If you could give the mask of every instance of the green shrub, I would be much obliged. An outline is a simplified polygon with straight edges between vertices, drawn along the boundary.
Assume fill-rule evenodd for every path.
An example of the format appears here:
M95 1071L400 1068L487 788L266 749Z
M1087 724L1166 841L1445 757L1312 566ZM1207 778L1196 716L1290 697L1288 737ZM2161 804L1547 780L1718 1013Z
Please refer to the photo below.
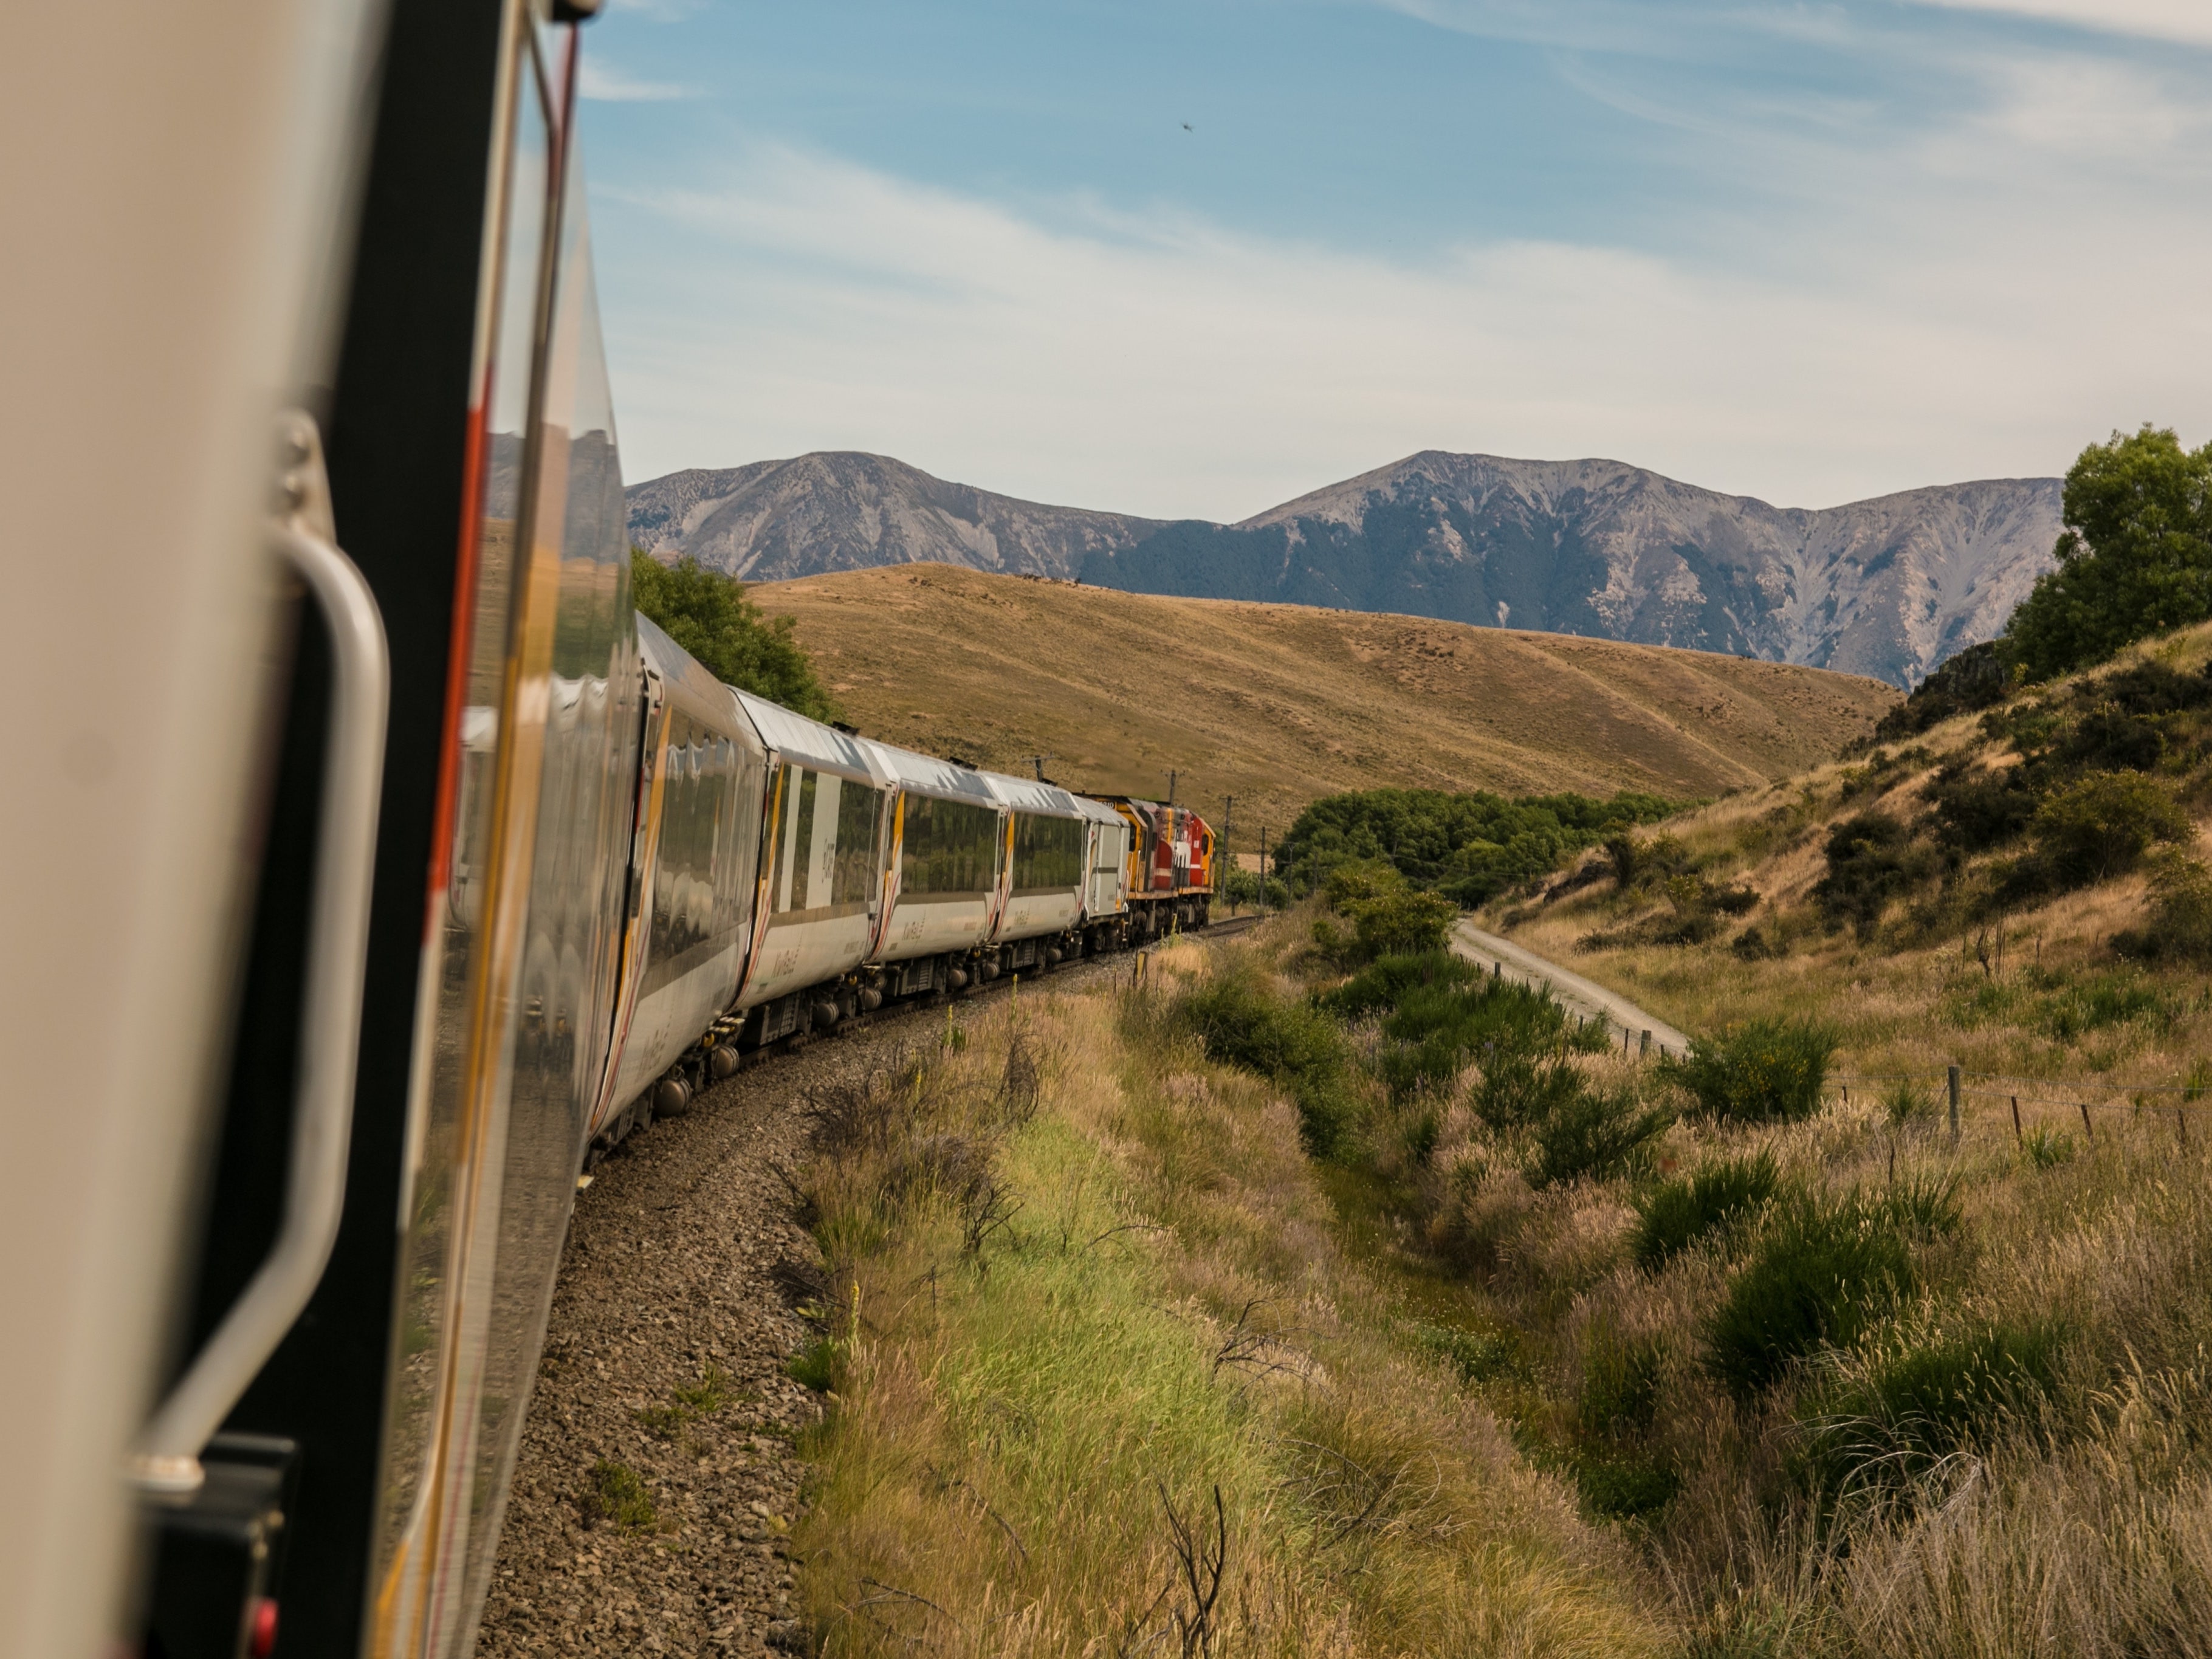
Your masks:
M1936 843L1959 853L1972 854L1989 850L2021 835L2032 821L2040 800L2024 768L2014 767L1995 771L1978 770L1969 759L1941 769L1925 793L1932 809Z
M1469 1102L1475 1113L1492 1130L1504 1133L1534 1127L1550 1121L1554 1114L1587 1092L1587 1080L1577 1068L1555 1056L1540 1059L1522 1052L1503 1052L1489 1056Z
M1556 1045L1567 1035L1566 1015L1545 991L1485 975L1469 961L1441 951L1383 957L1334 991L1318 999L1319 1006L1346 1018L1382 1011L1384 1045L1376 1066L1395 1100L1448 1084L1479 1053L1527 1054Z
M1648 1161L1650 1142L1673 1124L1673 1114L1662 1108L1638 1109L1632 1092L1599 1091L1584 1084L1577 1091L1559 1097L1534 1127L1532 1155L1524 1173L1532 1186L1540 1189L1584 1178L1604 1178L1628 1172ZM1561 1064L1557 1070L1572 1071Z
M1650 1427L1658 1402L1662 1352L1656 1341L1625 1339L1610 1323L1594 1324L1587 1340L1577 1407L1583 1430L1589 1435L1617 1438Z
M2094 1030L2134 1023L2157 1032L2171 1029L2178 1012L2172 998L2154 984L2145 982L2131 973L2090 976L2064 981L2040 1001L2031 1019L2034 1027L2057 1041L2069 1043Z
M1176 1023L1199 1037L1209 1058L1262 1075L1289 1090L1299 1114L1302 1134L1309 1152L1320 1158L1337 1152L1352 1114L1345 1073L1347 1055L1343 1038L1336 1025L1315 1006L1275 996L1249 969L1219 973L1199 983L1181 998L1173 1013Z
M1885 1120L1891 1128L1904 1128L1932 1121L1936 1110L1935 1094L1914 1079L1900 1078L1892 1082L1881 1093L1881 1101Z
M2130 930L2114 938L2114 949L2124 955L2149 960L2164 959L2198 963L2212 962L2212 869L2175 848L2165 848L2154 855L2149 881L2149 927L2143 931Z
M2156 767L2166 753L2166 740L2158 726L2151 720L2109 708L2098 708L2082 716L2051 750L2051 758L2064 768L2097 771L2149 771Z
M1324 955L1340 963L1358 963L1392 955L1423 955L1442 951L1459 913L1451 900L1414 889L1389 864L1370 861L1341 865L1329 873L1325 888L1328 907L1352 926L1350 938L1322 918L1313 924L1313 940Z
M1881 1205L1867 1203L1855 1194L1831 1202L1804 1196L1781 1206L1753 1259L1732 1279L1726 1295L1705 1323L1705 1366L1738 1400L1748 1400L1782 1378L1796 1362L1825 1345L1848 1346L1915 1282L1912 1263L1896 1220Z
M1398 1007L1408 991L1433 987L1471 987L1490 976L1471 961L1445 950L1421 953L1386 955L1371 963L1342 985L1320 999L1322 1006L1346 1019Z
M1382 860L1417 888L1438 891L1457 904L1484 902L1511 884L1547 873L1570 855L1630 826L1661 819L1682 804L1626 791L1605 801L1571 793L1512 798L1486 792L1466 793L1387 788L1345 793L1315 801L1303 811L1280 843L1276 870L1300 890L1311 890L1345 863Z
M1863 936L1872 931L1889 902L1904 896L1934 871L1934 860L1927 849L1916 845L1906 825L1881 812L1867 812L1843 821L1831 831L1825 850L1826 872L1811 891L1815 904L1832 925L1850 921Z
M1779 1183L1779 1170L1771 1153L1763 1152L1754 1155L1709 1162L1686 1178L1662 1182L1632 1200L1638 1218L1630 1235L1631 1255L1646 1271L1654 1271L1707 1236L1753 1217L1773 1198Z
M1899 1484L1925 1473L1942 1458L1966 1445L1984 1440L2003 1418L2048 1395L2056 1387L2064 1330L2057 1321L1988 1323L1921 1341L1901 1338L1870 1357L1850 1382L1820 1391L1800 1416L1816 1478L1831 1486Z
M1800 1121L1819 1111L1828 1066L1838 1045L1833 1030L1817 1022L1757 1019L1722 1037L1694 1039L1686 1057L1662 1059L1660 1074L1692 1095L1702 1115L1722 1121L1747 1123Z
M2021 1141L2022 1154L2031 1165L2039 1170L2048 1170L2071 1161L2075 1152L2075 1142L2069 1134L2040 1126L2027 1132Z
M2127 872L2154 842L2184 843L2194 838L2194 824L2169 792L2154 780L2135 774L2095 772L2052 793L2038 809L2033 824L2039 850L2056 879L2073 887L2093 884Z
M1890 1185L1876 1205L1876 1212L1899 1231L1927 1238L1952 1235L1962 1225L1962 1213L1957 1197L1958 1180L1955 1175L1917 1176Z
M1354 933L1362 957L1367 959L1386 954L1422 953L1443 949L1459 915L1458 907L1452 901L1435 894L1409 890L1384 896L1364 905L1354 919Z

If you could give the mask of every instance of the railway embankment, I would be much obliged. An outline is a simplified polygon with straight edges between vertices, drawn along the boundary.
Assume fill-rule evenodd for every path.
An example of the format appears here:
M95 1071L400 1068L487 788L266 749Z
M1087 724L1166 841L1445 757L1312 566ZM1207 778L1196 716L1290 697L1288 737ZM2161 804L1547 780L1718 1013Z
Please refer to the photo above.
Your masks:
M813 1101L854 1085L915 1047L969 1026L1007 997L1005 987L950 1006L879 1014L850 1032L767 1060L706 1091L689 1113L626 1139L577 1196L477 1650L483 1655L804 1652L789 1533L800 1511L806 1466L799 1446L823 1413L823 1395L792 1376L792 1360L816 1339L824 1297L821 1250L794 1206L793 1184L812 1155ZM1046 982L1056 988L1127 977L1131 958L1118 956L1062 969Z

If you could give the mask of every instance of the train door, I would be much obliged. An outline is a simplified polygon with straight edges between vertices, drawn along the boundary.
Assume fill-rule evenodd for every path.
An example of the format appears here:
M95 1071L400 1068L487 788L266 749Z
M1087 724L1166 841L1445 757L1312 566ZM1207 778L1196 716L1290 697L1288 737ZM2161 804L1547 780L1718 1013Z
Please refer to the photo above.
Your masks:
M643 974L648 904L664 793L665 764L670 724L662 677L649 665L641 663L640 759L632 786L632 824L629 856L625 871L621 941L611 1018L599 1085L586 1128L594 1132L622 1103L613 1098L619 1066Z

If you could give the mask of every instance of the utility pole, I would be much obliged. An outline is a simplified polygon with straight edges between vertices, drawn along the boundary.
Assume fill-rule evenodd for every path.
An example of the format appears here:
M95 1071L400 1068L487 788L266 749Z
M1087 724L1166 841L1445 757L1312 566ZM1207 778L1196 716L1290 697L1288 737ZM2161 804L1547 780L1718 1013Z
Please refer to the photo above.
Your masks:
M1224 796L1224 810L1222 833L1221 859L1227 872L1223 884L1223 896L1230 899L1230 908L1233 915L1238 908L1231 890L1237 872L1231 848L1234 825L1233 816L1233 794Z
M1056 757L1047 755L1036 755L1029 757L1035 771L1036 781L1042 782L1046 781L1042 769L1045 761Z
M1257 908L1260 915L1264 921L1267 912L1267 887L1268 864L1267 852L1267 827L1263 822L1259 835L1261 866L1260 895Z
M1166 803L1170 806L1174 805L1177 774L1176 769L1171 769L1165 771L1170 783Z

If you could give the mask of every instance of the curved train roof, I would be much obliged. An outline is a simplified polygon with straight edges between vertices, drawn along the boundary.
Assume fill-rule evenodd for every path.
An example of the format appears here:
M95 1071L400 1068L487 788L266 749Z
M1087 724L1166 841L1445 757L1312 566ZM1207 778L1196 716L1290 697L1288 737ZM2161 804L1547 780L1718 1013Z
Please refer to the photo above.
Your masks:
M988 772L977 774L1002 803L1018 810L1036 814L1073 818L1085 816L1079 808L1073 796L1058 786Z
M1126 825L1127 820L1111 806L1102 800L1086 795L1074 794L1073 799L1077 808L1082 815L1095 821L1113 825Z
M880 741L863 738L858 740L872 753L880 771L900 787L925 794L996 808L1000 802L978 770Z
M790 761L810 769L866 780L878 787L891 781L880 768L872 751L877 746L741 690L732 692L768 747Z
M757 746L757 733L732 703L733 690L709 672L641 611L635 616L640 647L647 665L660 675L665 695L694 714L709 715L743 746Z

